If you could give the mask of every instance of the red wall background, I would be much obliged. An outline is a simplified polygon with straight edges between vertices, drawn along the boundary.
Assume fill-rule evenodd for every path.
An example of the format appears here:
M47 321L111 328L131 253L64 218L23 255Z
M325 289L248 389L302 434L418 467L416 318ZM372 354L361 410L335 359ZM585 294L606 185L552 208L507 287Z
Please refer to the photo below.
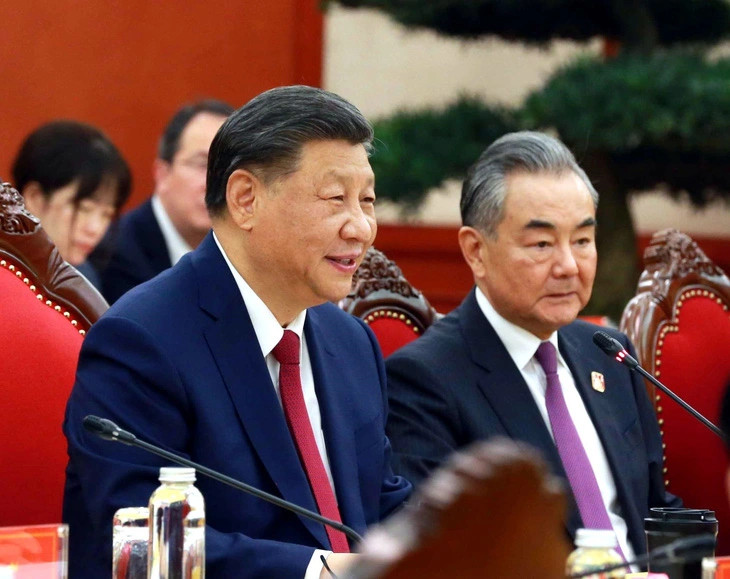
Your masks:
M274 86L299 83L318 86L321 82L322 44L322 16L318 8L319 0L221 0L217 2L160 0L125 0L121 2L103 2L87 0L3 0L0 4L0 178L10 181L10 165L23 138L38 125L56 118L71 118L97 125L111 137L132 167L135 183L130 207L147 198L152 188L151 168L158 138L171 114L182 104L205 96L223 99L238 107L260 92Z

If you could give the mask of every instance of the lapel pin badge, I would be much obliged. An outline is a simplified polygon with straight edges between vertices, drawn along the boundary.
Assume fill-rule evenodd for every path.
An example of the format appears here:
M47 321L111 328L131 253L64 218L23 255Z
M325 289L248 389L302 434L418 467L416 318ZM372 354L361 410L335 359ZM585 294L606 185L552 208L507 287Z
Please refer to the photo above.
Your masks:
M591 383L594 390L601 393L605 392L605 380L603 374L599 372L593 371L591 374Z

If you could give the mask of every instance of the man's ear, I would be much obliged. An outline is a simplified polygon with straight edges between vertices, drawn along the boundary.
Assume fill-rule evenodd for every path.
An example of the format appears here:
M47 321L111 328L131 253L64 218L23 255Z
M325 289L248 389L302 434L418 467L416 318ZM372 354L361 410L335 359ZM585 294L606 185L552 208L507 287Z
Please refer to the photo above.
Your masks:
M254 174L247 170L243 169L237 169L230 175L226 187L226 203L228 212L238 227L244 230L249 231L253 226L256 206L258 205L258 197L263 193L264 185Z
M486 270L484 259L484 253L486 250L486 243L484 235L475 228L468 226L463 226L459 229L458 236L458 240L464 259L472 270L475 278L481 278L484 274Z
M26 184L21 193L24 199L24 205L28 211L37 217L40 217L43 213L47 200L43 190L38 182L33 181Z

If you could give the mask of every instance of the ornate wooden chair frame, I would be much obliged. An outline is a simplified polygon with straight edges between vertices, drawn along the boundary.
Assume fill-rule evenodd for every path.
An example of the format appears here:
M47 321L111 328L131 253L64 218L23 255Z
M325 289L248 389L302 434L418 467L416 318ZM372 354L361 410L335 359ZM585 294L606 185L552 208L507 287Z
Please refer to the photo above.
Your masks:
M699 295L713 299L727 312L730 306L730 280L724 272L712 262L690 237L674 229L667 229L655 233L644 254L645 269L638 282L637 295L626 305L620 324L620 329L627 334L635 345L639 359L648 371L661 380L660 357L664 339L668 332L678 332L680 315L685 300ZM656 408L657 396L654 386L647 382L647 388Z
M0 429L4 444L0 449L0 473L6 505L0 509L0 525L28 525L60 522L66 445L61 428L66 400L72 386L78 352L85 332L108 308L107 303L90 282L64 261L36 218L25 209L21 195L7 184L1 184L0 189L0 293L2 355L0 359L0 374L3 380L3 402Z
M440 316L420 291L414 288L403 275L399 267L379 250L372 247L368 251L365 258L354 276L352 290L339 304L342 309L362 319L369 324L382 320L390 319L402 322L412 331L415 337L419 336Z
M644 254L645 269L639 280L637 294L625 308L620 326L636 346L638 357L642 365L697 410L714 422L719 414L719 405L727 376L723 376L723 363L726 372L730 373L730 361L717 358L716 346L722 349L722 336L728 336L728 325L718 326L716 338L709 337L714 319L721 320L723 311L730 318L730 279L702 251L690 237L671 228L655 234ZM664 477L669 490L681 496L689 508L714 508L721 526L717 554L730 554L730 534L726 528L730 523L730 515L724 485L725 471L727 462L722 441L646 381L648 392L655 406L665 448Z
M22 196L6 182L0 186L0 266L15 274L34 293L38 299L64 316L83 335L93 323L108 309L108 305L100 293L71 266L62 259L55 246L40 225L39 220L25 209Z

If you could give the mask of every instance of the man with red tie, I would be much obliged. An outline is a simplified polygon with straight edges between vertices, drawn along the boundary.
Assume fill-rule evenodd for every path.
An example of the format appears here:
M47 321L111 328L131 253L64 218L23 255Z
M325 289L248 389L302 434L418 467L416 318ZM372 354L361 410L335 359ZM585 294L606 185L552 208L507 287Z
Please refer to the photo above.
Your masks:
M650 507L681 506L679 499L665 492L662 474L662 450L657 421L641 378L610 359L591 342L597 327L575 319L591 296L597 261L595 241L597 192L568 149L560 141L542 133L520 132L504 136L489 146L469 171L462 190L461 207L463 226L458 233L461 250L472 271L476 286L458 308L429 328L422 337L393 354L387 361L390 407L387 431L394 447L394 469L415 484L457 448L500 434L528 443L542 451L554 474L563 478L572 501L565 525L571 537L579 527L615 530L621 552L628 559L646 551L643 524ZM602 327L632 352L627 336Z
M300 86L271 89L236 111L223 125L211 145L205 199L214 228L198 247L171 269L128 293L92 328L85 339L64 425L70 453L63 518L71 525L71 576L105 576L111 561L111 514L120 507L146 504L164 462L141 451L90 437L80 426L86 414L109 418L146 440L361 531L398 508L411 492L410 484L391 472L389 443L384 432L386 416L385 371L376 340L365 324L331 304L349 293L353 274L376 236L374 177L367 158L373 130L358 110L344 99L323 90ZM344 534L202 477L196 483L206 499L206 566L211 577L318 577L324 573L321 554L336 573L354 558Z

